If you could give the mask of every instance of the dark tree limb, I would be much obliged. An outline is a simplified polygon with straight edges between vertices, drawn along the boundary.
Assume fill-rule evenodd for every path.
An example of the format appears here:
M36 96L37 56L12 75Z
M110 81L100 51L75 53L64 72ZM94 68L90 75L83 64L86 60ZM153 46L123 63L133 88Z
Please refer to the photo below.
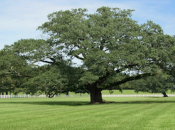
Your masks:
M80 57L77 55L75 55L76 58L82 60L84 60L84 58Z
M135 76L128 77L120 81L112 83L111 83L104 89L110 88L114 86L116 86L120 85L129 81L136 80L146 77L151 76L155 76L155 74L147 73L143 74L142 74Z

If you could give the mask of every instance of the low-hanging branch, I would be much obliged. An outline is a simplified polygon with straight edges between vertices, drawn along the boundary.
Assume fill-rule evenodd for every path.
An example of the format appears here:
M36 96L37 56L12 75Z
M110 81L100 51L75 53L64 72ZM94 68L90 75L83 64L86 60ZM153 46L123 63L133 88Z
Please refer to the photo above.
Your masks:
M154 76L157 74L146 73L144 74L140 74L136 76L134 76L128 77L120 81L112 83L109 83L107 87L105 89L112 87L117 86L121 84L125 83L129 81L136 80L146 77L150 76Z
M54 59L55 58L50 58L53 62L42 60L38 60L45 63L54 64L60 65L61 64Z
M45 60L40 60L40 61L51 64L54 64L54 62L44 61Z

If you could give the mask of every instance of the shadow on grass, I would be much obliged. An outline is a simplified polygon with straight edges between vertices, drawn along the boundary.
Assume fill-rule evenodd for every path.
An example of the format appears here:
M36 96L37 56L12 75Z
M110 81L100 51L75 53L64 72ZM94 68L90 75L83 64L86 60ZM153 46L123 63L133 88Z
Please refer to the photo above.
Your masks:
M113 104L145 104L158 103L175 103L175 101L127 101L125 102L116 102Z
M21 104L36 105L51 105L56 106L57 104L57 106L61 105L72 106L78 106L93 105L102 105L107 104L105 105L112 104L145 104L160 103L175 103L175 100L171 100L167 101L169 100L163 101L165 100L160 100L154 101L156 100L146 101L141 100L139 101L129 101L119 102L115 102L111 101L113 102L107 101L106 103L102 103L98 104L100 103L90 104L90 102L88 101L39 101L29 102L31 101L27 102L26 101L24 102L21 101L17 102L18 101L14 102L0 102L0 104Z
M74 106L89 105L91 104L87 101L88 102L82 101L39 101L29 102L31 101L28 102L24 101L26 102L21 101L17 102L18 101L13 102L0 102L0 104L22 104L37 105L61 105Z

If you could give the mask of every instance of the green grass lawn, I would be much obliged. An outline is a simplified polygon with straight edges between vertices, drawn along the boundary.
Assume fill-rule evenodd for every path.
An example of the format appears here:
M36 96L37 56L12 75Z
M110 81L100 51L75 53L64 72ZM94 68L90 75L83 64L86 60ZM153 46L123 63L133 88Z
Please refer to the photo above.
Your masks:
M151 93L143 92L135 93L134 90L123 90L122 94L119 90L113 90L114 91L111 95L119 95L123 94L121 95L125 94L129 95L127 94L162 94L160 93ZM102 93L104 95L109 95L110 94L109 91L110 90L103 90ZM73 96L77 95L75 96L80 96L80 93L75 94L74 92L69 92L69 95L75 95ZM168 91L167 94L175 94L175 93L171 93L171 91ZM25 93L22 93L22 92L17 95L25 95ZM88 95L90 95L86 93L85 94L81 94L82 96L85 95L83 96ZM62 95L66 95L64 94L59 94Z
M58 97L56 98L18 98L4 99L0 99L0 130L175 130L175 97L161 98L163 97L119 97L115 98L107 97L103 99L110 101L116 101L116 103L89 105L89 97Z

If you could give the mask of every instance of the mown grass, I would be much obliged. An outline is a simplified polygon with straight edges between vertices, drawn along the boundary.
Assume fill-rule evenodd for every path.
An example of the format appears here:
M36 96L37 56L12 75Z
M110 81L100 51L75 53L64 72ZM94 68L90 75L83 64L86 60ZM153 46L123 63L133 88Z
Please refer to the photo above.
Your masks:
M123 90L123 92L121 92L118 90L113 90L113 93L111 95L113 95L118 94L116 95L124 94L128 94L126 95L131 94L147 94L145 95L150 94L162 94L160 93L155 93L141 92L135 93L134 90ZM110 94L109 91L110 90L103 90L102 93L104 95L109 95ZM69 95L73 95L80 96L80 93L69 92ZM175 94L175 93L171 93L171 91L168 91L167 94ZM84 95L85 96L86 95L90 95L86 93L85 94L81 93L82 97ZM22 93L22 92L17 95L25 95L25 93ZM64 94L59 94L62 95L66 95ZM13 93L12 94L13 96Z
M56 98L18 98L4 99L0 99L0 129L5 130L173 130L175 126L175 112L174 114L175 106L175 98L173 97L164 98L160 97L130 97L104 98L105 100L110 101L115 101L115 103L111 103L91 105L89 103L89 97L58 97Z

